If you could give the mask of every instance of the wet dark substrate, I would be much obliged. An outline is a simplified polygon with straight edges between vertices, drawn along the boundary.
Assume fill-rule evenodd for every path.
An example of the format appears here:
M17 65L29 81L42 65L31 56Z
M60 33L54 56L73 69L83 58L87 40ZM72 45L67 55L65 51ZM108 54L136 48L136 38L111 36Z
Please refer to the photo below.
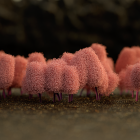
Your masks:
M51 113L57 113L68 114L72 112L79 113L87 113L85 112L92 113L107 112L109 113L125 111L127 112L130 111L136 111L136 112L140 110L140 102L136 102L135 100L136 99L131 97L131 94L126 94L122 95L110 95L110 97L102 97L101 100L97 100L96 101L95 96L87 97L80 97L75 95L72 102L70 103L68 103L68 97L65 95L63 95L63 100L59 102L60 101L56 101L54 104L53 102L49 97L43 96L42 99L42 103L39 102L39 98L37 97L36 96L31 99L26 95L19 96L15 95L8 96L6 99L1 99L0 102L0 112L7 111L12 113L13 112L32 114L38 113L42 113L46 114Z
M140 101L136 102L134 97L132 100L130 92L121 96L117 93L108 97L102 97L101 101L96 101L95 97L92 93L91 97L84 97L74 96L73 102L68 103L67 95L63 95L63 101L54 103L51 99L46 96L42 96L42 103L39 103L39 98L36 96L31 99L26 95L19 96L19 94L14 94L10 96L5 99L0 99L0 140L6 139L15 140L23 139L25 140L32 139L36 140L41 139L54 139L61 140L62 138L67 140L74 139L80 140L91 139L103 139L107 140L120 139L133 139L131 138L139 139L140 119Z

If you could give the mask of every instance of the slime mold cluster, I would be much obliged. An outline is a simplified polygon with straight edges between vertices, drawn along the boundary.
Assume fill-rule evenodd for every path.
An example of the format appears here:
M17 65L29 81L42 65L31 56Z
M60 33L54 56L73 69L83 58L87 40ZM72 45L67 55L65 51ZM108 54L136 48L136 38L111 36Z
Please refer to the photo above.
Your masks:
M55 58L47 60L42 53L36 52L29 54L27 58L19 55L15 57L0 50L0 89L3 90L2 95L3 99L12 94L11 89L14 88L20 88L21 94L28 94L30 99L35 95L38 95L40 102L42 102L42 93L48 94L50 98L52 98L53 102L56 102L56 96L59 101L63 100L63 94L68 94L68 102L73 102L73 95L78 93L81 89L80 96L82 95L83 89L87 91L86 97L90 95L92 90L96 95L96 100L100 100L104 96L110 96L117 87L120 89L120 93L121 95L123 90L130 90L132 93L132 99L134 96L134 91L136 91L136 101L138 101L138 93L140 89L140 47L136 46L128 47L124 47L122 51L121 50L115 65L113 59L107 56L106 48L103 44L94 43L90 46L79 50L72 54L73 53L64 52L59 58Z

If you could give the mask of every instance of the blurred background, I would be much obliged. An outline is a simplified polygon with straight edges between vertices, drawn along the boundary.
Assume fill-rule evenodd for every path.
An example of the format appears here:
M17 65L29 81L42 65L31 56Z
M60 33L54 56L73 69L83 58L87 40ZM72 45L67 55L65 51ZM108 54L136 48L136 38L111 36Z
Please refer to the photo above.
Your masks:
M100 43L106 46L110 57L111 57L116 61L118 55L122 48L126 46L140 45L140 0L0 0L0 50L3 50L7 53L14 55L23 55L27 57L29 53L36 51L44 53L45 57L50 58L59 57L64 51L73 53L78 50L85 47L89 47L93 43Z

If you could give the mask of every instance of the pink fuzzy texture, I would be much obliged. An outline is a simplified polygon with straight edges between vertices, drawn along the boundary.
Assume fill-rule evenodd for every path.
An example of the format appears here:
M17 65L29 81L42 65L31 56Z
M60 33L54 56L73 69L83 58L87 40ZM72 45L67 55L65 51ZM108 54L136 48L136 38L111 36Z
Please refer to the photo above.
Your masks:
M113 72L113 71L106 58L103 62L102 60L102 64L107 73Z
M140 58L137 58L135 65L137 63L140 63Z
M87 81L87 68L85 58L84 59L82 50L77 51L74 55L74 56L71 61L70 64L71 65L75 66L77 70L79 76L80 88L82 88L86 85Z
M82 57L83 57L85 62L84 63L86 64L87 72L88 72L87 75L88 79L87 83L90 88L92 88L97 87L102 85L104 76L104 68L99 59L98 58L98 57L92 49L93 48L90 47L82 49Z
M104 69L103 80L103 84L101 86L97 87L97 89L99 94L105 94L108 87L108 83L109 85L108 81L109 82L107 73Z
M69 94L76 94L78 92L80 84L79 81L79 75L78 75L76 67L74 66L65 65L63 69L63 92Z
M15 61L13 56L8 54L2 53L0 56L0 89L8 89L12 84L14 77L15 65Z
M75 56L73 55L75 54L64 52L61 58L68 64L70 64L71 59Z
M138 46L132 46L132 49L135 50L136 54L136 57L139 58L140 58L140 47Z
M119 78L117 74L113 72L109 72L111 73L108 73L108 81L109 79L108 83L108 87L106 91L106 94L105 95L107 96L111 94L115 89L118 85L119 83Z
M124 90L125 88L125 81L126 69L125 69L121 70L121 71L118 75L120 80L119 83L119 85L118 86L120 90Z
M140 63L138 63L134 65L130 76L132 85L134 90L140 90Z
M45 80L44 76L44 72L45 64L43 63L38 62L34 61L35 62L28 63L26 72L26 76L25 76L23 81L22 84L22 90L24 93L33 94L43 93L45 91L44 88Z
M48 59L46 62L47 66L52 60L52 59Z
M106 59L107 56L106 47L101 44L95 43L94 43L90 46L95 52L95 53L98 57L101 62L105 59Z
M67 64L66 63L63 59L53 59L45 68L45 90L48 92L52 92L57 93L61 92L62 88L63 88L62 85L62 71L63 67Z
M43 53L38 52L34 52L34 53L29 54L28 61L29 63L35 61L39 62L46 63L46 59L43 54Z
M6 54L5 53L2 49L0 52L0 56L2 54Z
M125 69L127 65L131 65L135 64L135 63L137 59L136 55L136 51L133 49L126 47L124 47L120 53L116 62L115 69L118 74L122 69Z
M132 70L134 65L129 65L128 67L127 65L126 72L124 81L125 83L125 89L129 90L133 90L133 88L131 80L131 76Z
M114 71L114 62L112 58L111 57L107 57L107 62L113 71Z
M12 87L17 87L17 88L21 87L23 78L24 78L26 71L27 66L27 62L28 62L26 58L23 57L18 55L18 56L15 57L15 66L14 79L12 85Z

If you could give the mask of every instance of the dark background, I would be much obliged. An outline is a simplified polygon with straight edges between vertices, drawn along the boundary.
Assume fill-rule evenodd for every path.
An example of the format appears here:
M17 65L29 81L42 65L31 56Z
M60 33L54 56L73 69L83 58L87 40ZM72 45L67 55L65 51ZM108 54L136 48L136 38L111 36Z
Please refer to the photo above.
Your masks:
M140 45L140 0L0 0L0 49L4 51L13 55L23 55L27 57L29 53L36 51L44 53L47 58L59 57L65 51L73 53L81 48L87 47L96 42L100 43L106 46L110 57L113 57L114 61L116 61L118 55L121 50L124 46Z

